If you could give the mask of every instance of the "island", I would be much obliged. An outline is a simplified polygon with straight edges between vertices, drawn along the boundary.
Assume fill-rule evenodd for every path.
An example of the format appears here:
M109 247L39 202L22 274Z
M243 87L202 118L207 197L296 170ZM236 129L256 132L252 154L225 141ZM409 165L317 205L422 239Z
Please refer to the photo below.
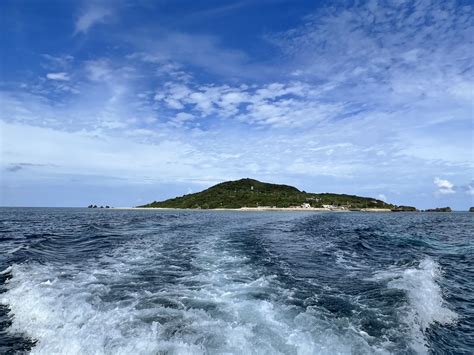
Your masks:
M442 207L440 208L426 209L425 212L452 212L452 209L449 207Z
M470 207L469 210L469 212L474 212L474 207Z
M182 196L161 201L155 201L145 205L136 207L145 208L201 209L210 209L275 210L279 209L310 210L314 209L321 210L344 211L379 211L389 212L400 207L407 211L416 211L415 207L398 206L373 198L345 194L327 193L312 193L301 191L295 187L287 185L268 183L248 178L237 180L220 183L200 192L188 194Z

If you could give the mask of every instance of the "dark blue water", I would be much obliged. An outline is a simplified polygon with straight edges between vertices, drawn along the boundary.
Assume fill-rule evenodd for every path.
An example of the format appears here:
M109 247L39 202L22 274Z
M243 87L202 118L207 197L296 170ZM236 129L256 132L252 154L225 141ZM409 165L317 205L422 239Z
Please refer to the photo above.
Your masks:
M0 353L29 352L43 354L314 354L428 353L473 354L474 348L474 213L394 213L234 212L59 209L18 209L2 208L0 215Z

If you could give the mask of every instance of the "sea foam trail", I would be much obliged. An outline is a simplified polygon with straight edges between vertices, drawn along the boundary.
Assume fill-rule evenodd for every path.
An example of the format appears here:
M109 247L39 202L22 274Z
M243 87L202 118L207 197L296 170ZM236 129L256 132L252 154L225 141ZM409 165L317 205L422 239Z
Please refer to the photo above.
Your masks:
M384 352L383 350L371 347L357 331L342 329L322 318L315 309L301 310L284 303L292 293L281 286L275 276L265 274L248 263L246 257L227 249L219 237L207 236L192 246L197 251L191 261L192 267L187 269L177 263L167 254L164 240L140 241L123 246L110 255L80 265L76 264L47 265L33 264L12 265L11 272L13 276L7 283L7 291L0 297L0 301L10 307L14 322L9 331L23 333L38 341L32 350L32 354L149 354L164 352L174 354L227 353L244 354L339 354ZM160 278L165 272L176 276L169 282ZM183 248L173 256L187 257ZM147 282L142 281L144 273L148 275Z
M400 309L402 316L402 321L409 326L412 343L413 348L419 353L426 353L429 351L425 333L428 328L436 323L443 324L448 324L454 322L457 318L457 314L445 306L446 303L443 298L441 289L437 281L442 277L442 271L439 265L429 257L421 261L417 267L405 268L396 268L376 273L372 280L379 280L388 281L387 287L405 291L409 302Z

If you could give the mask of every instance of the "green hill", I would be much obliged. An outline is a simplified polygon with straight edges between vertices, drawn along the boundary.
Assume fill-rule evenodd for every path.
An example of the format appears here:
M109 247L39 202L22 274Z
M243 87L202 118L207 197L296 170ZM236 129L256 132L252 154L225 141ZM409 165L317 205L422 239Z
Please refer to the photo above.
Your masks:
M266 183L247 178L238 180L221 183L211 187L201 192L189 194L159 202L155 201L140 207L183 208L205 209L224 208L234 208L268 206L283 207L300 206L305 203L309 204L313 207L321 207L324 205L347 206L349 208L385 208L390 209L395 207L395 206L376 199L343 194L324 193L318 194L301 191L292 186Z

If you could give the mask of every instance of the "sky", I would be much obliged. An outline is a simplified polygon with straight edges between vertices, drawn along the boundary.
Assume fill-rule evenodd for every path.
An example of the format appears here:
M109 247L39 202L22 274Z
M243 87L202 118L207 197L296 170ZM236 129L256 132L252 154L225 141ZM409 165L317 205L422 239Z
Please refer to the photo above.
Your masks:
M68 1L3 0L0 4L0 206L85 206L90 205L133 206L202 190L219 182L248 177L268 182L289 184L309 192L332 192L374 197L396 204L424 208L449 206L460 211L474 205L473 54L473 3L469 1L318 1L284 0L238 1L126 0Z

